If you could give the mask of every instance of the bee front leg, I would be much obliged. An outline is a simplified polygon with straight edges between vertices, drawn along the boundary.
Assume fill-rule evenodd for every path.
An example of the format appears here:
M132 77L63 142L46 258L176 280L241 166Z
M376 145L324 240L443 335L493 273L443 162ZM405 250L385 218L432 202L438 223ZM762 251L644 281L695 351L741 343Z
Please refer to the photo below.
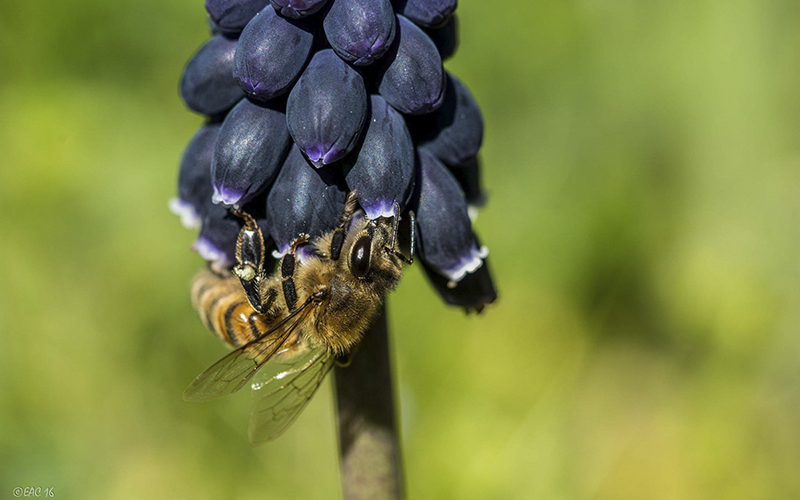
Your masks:
M397 240L399 228L400 216L400 207L399 203L395 202L393 222L393 230L390 245L385 247L384 249L389 255L393 255L400 259L403 262L410 265L413 264L415 251L415 234L416 220L414 211L409 211L410 223L410 257L405 257L398 249L397 244Z
M298 246L309 241L309 236L306 234L301 234L291 243L289 251L283 257L281 263L281 268L282 288L287 308L292 311L296 308L298 298L296 288L294 281L294 273L296 266L296 252Z
M357 191L351 191L347 197L343 211L340 217L331 239L331 244L329 253L331 260L336 261L339 259L347 230L357 206Z

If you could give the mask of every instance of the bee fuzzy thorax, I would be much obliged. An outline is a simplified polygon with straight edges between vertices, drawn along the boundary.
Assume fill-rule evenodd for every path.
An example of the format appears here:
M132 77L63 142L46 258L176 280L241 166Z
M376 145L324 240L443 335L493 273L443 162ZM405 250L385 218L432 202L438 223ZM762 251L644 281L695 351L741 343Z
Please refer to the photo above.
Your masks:
M313 344L323 345L338 356L345 354L357 343L371 322L385 295L396 287L402 277L402 264L395 256L383 251L391 239L391 225L387 218L372 222L362 217L351 224L342 243L341 258L334 262L330 257L330 249L334 239L334 233L328 233L312 242L313 252L299 263L295 274L299 295L310 296L324 287L326 297L315 311L314 327L304 333ZM357 277L352 270L354 259L368 260L369 271L362 277ZM355 257L358 244L370 240L368 256L361 254Z

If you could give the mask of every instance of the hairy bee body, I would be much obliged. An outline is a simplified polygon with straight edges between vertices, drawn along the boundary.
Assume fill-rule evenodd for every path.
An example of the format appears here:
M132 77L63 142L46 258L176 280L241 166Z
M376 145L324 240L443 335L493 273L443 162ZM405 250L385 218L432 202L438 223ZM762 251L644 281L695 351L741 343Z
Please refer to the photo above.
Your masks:
M254 310L241 290L241 286L236 278L232 276L225 277L206 269L194 278L191 288L191 296L192 304L204 325L221 340L233 348L237 348L257 339L267 333L274 322L270 322L267 315L260 314Z
M311 318L303 323L297 333L300 338L314 346L324 346L334 355L346 354L353 345L357 343L374 316L383 299L384 294L394 288L401 278L402 269L396 259L379 254L373 261L375 279L365 283L354 279L348 268L347 259L332 260L328 251L333 235L330 231L311 242L312 250L306 258L296 264L293 277L297 300L300 304L317 291L326 290L326 298L313 310ZM206 327L230 347L238 348L260 338L291 312L286 302L280 270L258 283L263 313L257 312L249 302L237 277L232 274L224 276L206 269L194 279L191 289L192 304ZM391 237L391 226L386 222L377 225L374 232L383 244ZM349 249L356 242L347 240L357 238L367 225L362 221L345 239L343 246Z
M254 396L249 436L254 443L273 439L287 427L309 400L339 356L349 354L373 320L387 293L394 289L401 279L403 263L412 263L397 250L396 242L399 216L374 220L353 217L357 197L351 192L337 228L310 241L308 236L302 235L295 240L273 274L265 272L264 243L263 236L251 216L238 212L246 221L237 241L237 264L228 275L205 270L194 279L191 289L192 304L206 327L219 338L235 350L201 373L183 394L188 401L202 401L238 391L250 381ZM411 212L411 255L414 247L414 218ZM260 371L271 360L270 369Z

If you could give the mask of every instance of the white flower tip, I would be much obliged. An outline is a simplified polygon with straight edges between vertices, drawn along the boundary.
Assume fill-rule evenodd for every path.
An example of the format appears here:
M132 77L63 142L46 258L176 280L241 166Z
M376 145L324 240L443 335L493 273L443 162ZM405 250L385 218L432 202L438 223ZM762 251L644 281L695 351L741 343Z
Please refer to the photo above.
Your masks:
M180 217L183 226L188 229L200 229L201 223L201 218L199 213L191 204L179 198L175 197L170 199L168 203L168 207L172 213Z

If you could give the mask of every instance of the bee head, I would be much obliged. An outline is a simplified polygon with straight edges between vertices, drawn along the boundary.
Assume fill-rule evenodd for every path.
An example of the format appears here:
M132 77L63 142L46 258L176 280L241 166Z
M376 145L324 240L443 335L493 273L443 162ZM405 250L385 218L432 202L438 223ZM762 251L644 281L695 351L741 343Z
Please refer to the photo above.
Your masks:
M351 249L349 259L350 272L357 278L361 280L366 279L370 269L370 262L372 251L373 237L369 232L365 232L356 239ZM373 226L368 226L368 228L373 228Z
M348 263L350 271L354 277L362 281L374 279L381 280L398 281L401 274L403 262L411 264L413 259L415 233L414 214L410 212L411 224L411 258L406 258L397 248L397 236L399 224L399 207L397 207L395 216L387 218L382 217L375 220L365 220L360 224L350 247Z

